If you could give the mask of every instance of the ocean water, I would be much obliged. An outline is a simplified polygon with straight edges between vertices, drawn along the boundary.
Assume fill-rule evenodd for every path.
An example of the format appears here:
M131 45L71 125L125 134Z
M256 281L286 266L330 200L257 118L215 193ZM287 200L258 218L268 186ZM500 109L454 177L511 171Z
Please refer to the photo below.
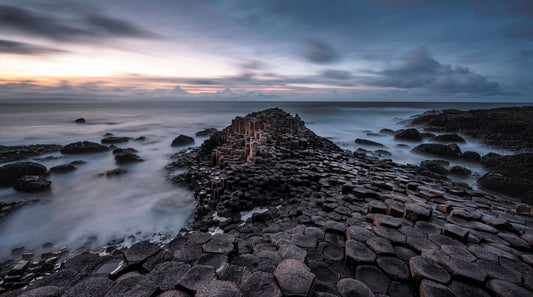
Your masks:
M327 137L343 148L353 151L360 147L353 142L358 137L383 143L396 163L418 163L426 158L409 153L410 148L400 148L390 135L371 136L366 133L376 133L383 128L397 129L405 128L401 121L426 110L453 108L465 110L477 108L490 108L514 104L461 103L297 102L120 102L94 101L24 101L0 101L0 145L61 144L84 140L100 142L105 133L136 138L145 135L146 141L130 141L117 147L134 147L145 162L117 166L110 152L80 155L49 154L40 157L52 156L58 158L38 161L48 168L78 160L87 161L72 173L51 175L52 187L50 191L37 194L19 193L10 188L0 188L0 201L10 201L37 197L40 201L14 212L0 227L0 259L9 257L13 248L22 246L38 254L47 250L40 247L46 242L54 243L51 251L65 246L74 252L82 247L95 249L105 245L109 240L129 237L128 244L140 240L161 240L173 237L184 226L194 207L194 200L191 192L170 184L166 181L164 168L172 154L184 148L170 147L171 140L179 134L194 136L197 131L211 127L221 129L229 125L234 117L272 107L279 107L293 114L298 113L311 129L320 136ZM467 144L460 145L463 151L472 150L483 155L491 151L505 153L469 139ZM97 174L119 167L129 171L126 175L110 178L102 177ZM87 120L87 124L74 124L74 120L81 117ZM195 145L200 145L207 137L195 137ZM483 174L482 168L471 168L478 174ZM473 177L468 182L475 185Z

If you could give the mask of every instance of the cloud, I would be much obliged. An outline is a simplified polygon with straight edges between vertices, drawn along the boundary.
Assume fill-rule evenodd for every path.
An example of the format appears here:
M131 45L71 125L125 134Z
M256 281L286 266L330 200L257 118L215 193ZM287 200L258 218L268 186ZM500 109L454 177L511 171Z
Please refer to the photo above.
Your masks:
M429 50L425 48L421 48L410 53L404 64L398 67L385 69L377 72L371 72L378 75L378 78L368 80L369 84L382 87L390 87L404 89L421 88L443 93L467 93L483 95L492 95L501 94L502 90L497 82L490 82L484 77L472 71L466 67L440 63L431 57Z
M173 94L180 95L185 95L190 93L186 91L181 88L181 87L177 85L173 88L172 92Z
M322 73L322 76L329 79L342 80L347 80L351 78L352 77L350 72L349 71L337 70L327 70Z
M303 43L303 47L301 53L304 58L310 62L318 64L327 64L335 62L340 60L340 55L335 49L321 41L316 40L312 39L308 39Z
M43 55L52 54L65 53L66 51L37 45L33 44L14 41L8 40L0 39L0 53L24 55Z
M71 10L72 18L67 18L53 14L37 12L17 7L4 5L0 5L0 31L5 31L62 41L82 41L88 38L92 40L101 38L124 37L133 37L140 38L153 37L154 35L146 31L127 21L101 15L89 14L77 11Z

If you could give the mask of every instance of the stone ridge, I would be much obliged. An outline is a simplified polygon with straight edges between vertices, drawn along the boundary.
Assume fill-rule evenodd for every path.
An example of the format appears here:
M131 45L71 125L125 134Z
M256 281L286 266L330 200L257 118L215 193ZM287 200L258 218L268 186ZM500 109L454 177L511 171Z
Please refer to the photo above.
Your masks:
M496 197L471 189L468 185L430 174L420 167L395 164L391 161L344 152L327 140L310 133L298 121L279 110L267 110L252 117L238 118L226 131L209 139L217 145L179 152L168 169L186 168L185 172L173 176L173 180L194 189L198 204L191 230L182 232L166 245L142 242L104 257L87 253L76 256L63 263L61 269L27 284L28 271L35 268L32 263L20 262L9 272L2 288L13 290L2 296L82 296L90 294L94 296L278 296L407 296L533 296L533 210L531 206ZM256 155L246 153L246 140L260 129L248 129L241 125L268 114L292 121L292 125L278 126L281 135L272 128L261 127L266 143L258 142ZM247 216L239 211L258 207L262 208ZM297 147L294 138L284 138L285 133L299 138ZM232 146L242 151L232 158ZM222 152L219 156L211 154L213 149ZM263 121L272 121L271 117L263 117ZM263 155L262 148L271 154Z

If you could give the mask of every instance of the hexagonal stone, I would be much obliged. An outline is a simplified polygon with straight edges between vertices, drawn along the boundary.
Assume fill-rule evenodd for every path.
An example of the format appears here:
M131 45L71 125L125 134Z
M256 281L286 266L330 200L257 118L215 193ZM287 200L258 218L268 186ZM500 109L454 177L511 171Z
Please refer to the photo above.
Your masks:
M453 238L459 240L463 242L468 242L469 230L458 225L452 224L443 224L442 234Z
M187 293L182 291L174 290L169 290L171 291L166 291L156 296L159 297L189 297L191 296Z
M379 237L375 237L368 240L367 240L366 244L372 251L378 255L387 255L392 254L394 253L394 249L390 241L390 240L383 238Z
M371 213L377 213L386 214L387 210L387 206L382 202L377 200L371 200L368 204L368 212Z
M524 288L510 282L498 279L493 279L488 281L487 286L494 295L498 297L521 297L532 296L533 294L532 292Z
M161 290L166 291L173 289L186 272L192 267L188 264L174 261L165 262L158 265L152 270L148 276L152 281L158 285Z
M450 257L450 259L442 264L450 274L456 278L460 279L464 279L474 281L479 283L484 282L488 275L483 271L474 263L469 262L458 258Z
M519 284L521 281L521 277L514 272L507 269L496 262L485 260L479 260L475 262L481 270L487 274L489 278L493 278L502 280Z
M381 214L375 214L373 224L376 226L382 226L392 228L398 228L400 227L402 223L402 219L400 218L390 216Z
M360 242L365 242L369 239L375 237L375 234L366 228L359 226L351 226L346 229L346 236L348 240L356 240Z
M389 291L388 293L390 297L414 297L415 295L411 287L411 286L404 282L392 281L390 285L389 286Z
M204 232L196 231L190 232L192 233L187 234L187 240L192 243L201 245L202 244L206 243L210 240L212 239L212 235L208 233Z
M64 291L64 288L53 286L44 286L32 289L31 289L24 291L20 294L12 295L10 296L27 297L57 297L61 296ZM10 295L9 291L6 295ZM4 296L4 294L1 295Z
M321 242L318 246L324 259L332 261L341 261L343 260L345 255L344 248L341 247L327 242Z
M337 284L337 289L339 293L342 297L375 297L374 293L370 289L366 284L360 281L353 279L349 278L345 278L340 280Z
M152 281L146 277L141 275L135 275L133 276L127 277L121 280L119 279L116 283L108 292L105 296L108 297L118 297L129 296L150 297L155 295L158 290L158 286Z
M441 284L428 280L422 280L422 281L420 285L420 296L427 297L456 297L454 293L447 287Z
M346 226L344 223L333 221L327 221L324 226L324 231L327 232L332 232L340 235L345 236Z
M404 209L404 213L403 217L413 222L415 222L421 220L428 220L431 216L431 210L421 206L411 203L406 203Z
M411 257L417 256L417 254L415 253L409 248L401 246L395 246L394 248L395 252L395 256L405 262L408 262Z
M388 277L378 268L376 266L368 265L359 265L356 270L355 278L366 284L371 291L376 294L384 294L387 292L390 281Z
M402 244L406 242L406 237L402 233L395 229L382 226L376 226L372 228L374 229L373 230L378 236L389 239L392 242L398 244Z
M486 292L484 288L480 287L467 283L455 280L450 283L449 287L452 292L457 296L481 297L490 297L490 295Z
M425 278L444 284L447 284L451 278L448 272L438 263L425 257L419 256L414 257L409 260L410 265L411 275L414 279L419 281Z
M449 245L442 245L441 247L441 251L445 253L449 256L453 258L462 260L468 262L473 262L477 260L477 258L464 247L463 246Z
M304 235L306 235L310 236L314 238L318 241L319 240L323 240L324 236L324 231L316 227L307 227L304 231Z
M438 248L434 243L427 239L423 238L419 238L407 237L407 245L417 252L419 253L423 250L438 249Z
M461 242L448 236L447 236L440 234L430 234L427 238L440 248L443 245L454 245L463 246L465 245Z
M415 227L414 228L421 232L425 234L440 234L442 229L442 228L435 224L424 221L419 221L415 223Z
M307 296L309 293L315 278L315 276L305 264L297 260L291 259L287 259L279 263L274 273L274 275L283 293L288 296Z
M261 272L255 272L244 283L241 288L244 297L282 297L282 293L274 277L271 273Z
M196 262L197 265L205 265L213 267L216 271L217 271L225 266L228 262L228 258L226 255L222 254L218 254L206 253L201 256Z
M200 288L205 286L214 279L216 278L215 270L211 266L201 265L197 265L188 270L182 277L178 282L175 289L180 289L193 294Z
M160 248L158 244L151 243L146 241L142 241L135 244L125 251L124 252L124 257L129 265L135 265L142 264L145 260L159 252Z
M339 273L334 270L328 265L322 261L310 261L309 265L309 269L310 267L312 273L315 274L316 280L317 281L330 284L336 284L339 279Z
M478 258L495 262L499 261L498 260L498 255L494 253L493 253L487 249L478 245L473 245L467 248L473 255L474 255Z
M297 246L304 248L315 248L317 244L317 241L315 237L308 235L304 235L296 234L298 235L293 235L291 241L293 243Z
M499 234L498 232L498 236L508 242L511 246L512 247L519 250L529 251L531 248L531 244L530 244L521 238L513 234L500 232Z
M425 234L414 228L409 226L402 225L398 230L407 237L425 238L426 236ZM439 232L440 234L440 230L439 228Z
M66 291L62 296L69 297L102 297L113 287L114 283L107 277L92 277L84 280L78 283Z
M241 297L242 295L239 289L234 283L226 281L213 280L208 284L197 291L195 297Z
M224 234L215 234L210 241L202 245L202 251L209 253L218 253L228 255L234 252L236 248L234 243L235 239L234 235Z
M450 261L450 257L448 255L441 251L437 249L428 249L430 250L425 249L421 251L421 256L428 258L436 262L441 264L446 262Z
M345 253L346 261L353 265L357 265L363 263L372 263L376 259L376 255L364 244L354 240L347 240L345 248Z
M403 217L404 208L404 204L401 202L395 200L389 199L388 198L385 202L387 209L386 213L391 216L400 218Z
M399 280L408 280L410 277L410 270L408 266L401 260L395 257L378 257L377 262L378 266L392 279Z
M300 248L293 244L288 244L280 247L278 251L279 256L283 259L295 259L303 262L305 259L307 255L307 253L304 249Z
M192 262L196 260L201 256L202 256L202 250L200 245L195 244L187 242L185 242L180 245L177 248L174 252L174 260L180 262Z

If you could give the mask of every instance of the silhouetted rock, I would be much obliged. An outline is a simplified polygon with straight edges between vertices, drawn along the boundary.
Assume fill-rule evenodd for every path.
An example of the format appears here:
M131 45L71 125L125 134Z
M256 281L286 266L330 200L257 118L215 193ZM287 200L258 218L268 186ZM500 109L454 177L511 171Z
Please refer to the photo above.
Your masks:
M450 145L438 144L424 143L417 146L411 150L414 153L431 156L435 156L450 159L458 159L461 155L460 150L458 151L457 145L451 144Z
M28 175L19 178L14 181L13 188L18 191L25 192L37 192L44 191L49 189L52 181L47 180L41 176Z
M417 142L422 141L423 137L420 134L418 130L414 128L410 128L410 129L399 130L394 136L395 141L396 140L403 141L408 141Z
M56 166L50 168L50 172L59 174L71 172L77 169L76 168L74 165L70 164L65 164Z
M522 196L533 189L533 182L529 179L522 178L516 177L507 177L502 175L498 173L489 173L484 174L481 178L478 179L478 185L484 189L506 194L512 196Z
M385 128L384 128L380 130L379 133L391 135L394 135L395 133L395 131L391 129Z
M122 137L110 136L102 139L101 142L103 144L112 144L128 142L131 138L129 137Z
M120 154L133 153L137 153L137 150L133 148L117 148L112 151L113 156L114 155Z
M87 122L86 121L85 118L79 118L74 121L74 122L79 124L83 124Z
M127 170L119 168L118 168L111 170L107 171L98 175L102 176L110 177L122 175L128 172Z
M436 136L431 138L431 140L439 142L450 143L465 143L466 141L460 136L454 133L455 134L444 134Z
M71 143L61 148L61 153L66 154L75 154L94 153L103 152L109 150L109 148L103 145L97 143L86 141L82 141L84 142L79 142Z
M376 147L386 147L383 144L373 141L365 139L361 139L357 138L359 139L355 139L355 143L360 145Z
M116 154L114 158L115 158L115 162L118 164L122 164L140 162L145 161L137 155L137 154L129 152L126 153Z
M19 146L6 146L0 145L0 163L16 161L33 157L48 153L60 151L58 150L62 147L60 145L50 144L35 144L37 145Z
M473 163L480 163L481 161L481 156L476 152L470 151L466 151L461 155L461 159L468 162Z
M450 173L448 169L444 166L449 166L449 162L446 161L442 162L444 160L425 160L420 163L420 167L424 168L436 173L443 175L447 175Z
M461 177L467 177L471 175L473 173L469 169L462 166L454 166L450 169L450 173L453 175L455 175Z
M34 162L18 162L16 163L10 164L0 167L0 186L4 187L13 185L14 181L19 178L25 176L31 175L32 176L47 176L49 173L45 166Z
M179 136L175 138L172 142L171 146L176 147L180 146L184 146L194 144L194 138L184 135L179 135Z

